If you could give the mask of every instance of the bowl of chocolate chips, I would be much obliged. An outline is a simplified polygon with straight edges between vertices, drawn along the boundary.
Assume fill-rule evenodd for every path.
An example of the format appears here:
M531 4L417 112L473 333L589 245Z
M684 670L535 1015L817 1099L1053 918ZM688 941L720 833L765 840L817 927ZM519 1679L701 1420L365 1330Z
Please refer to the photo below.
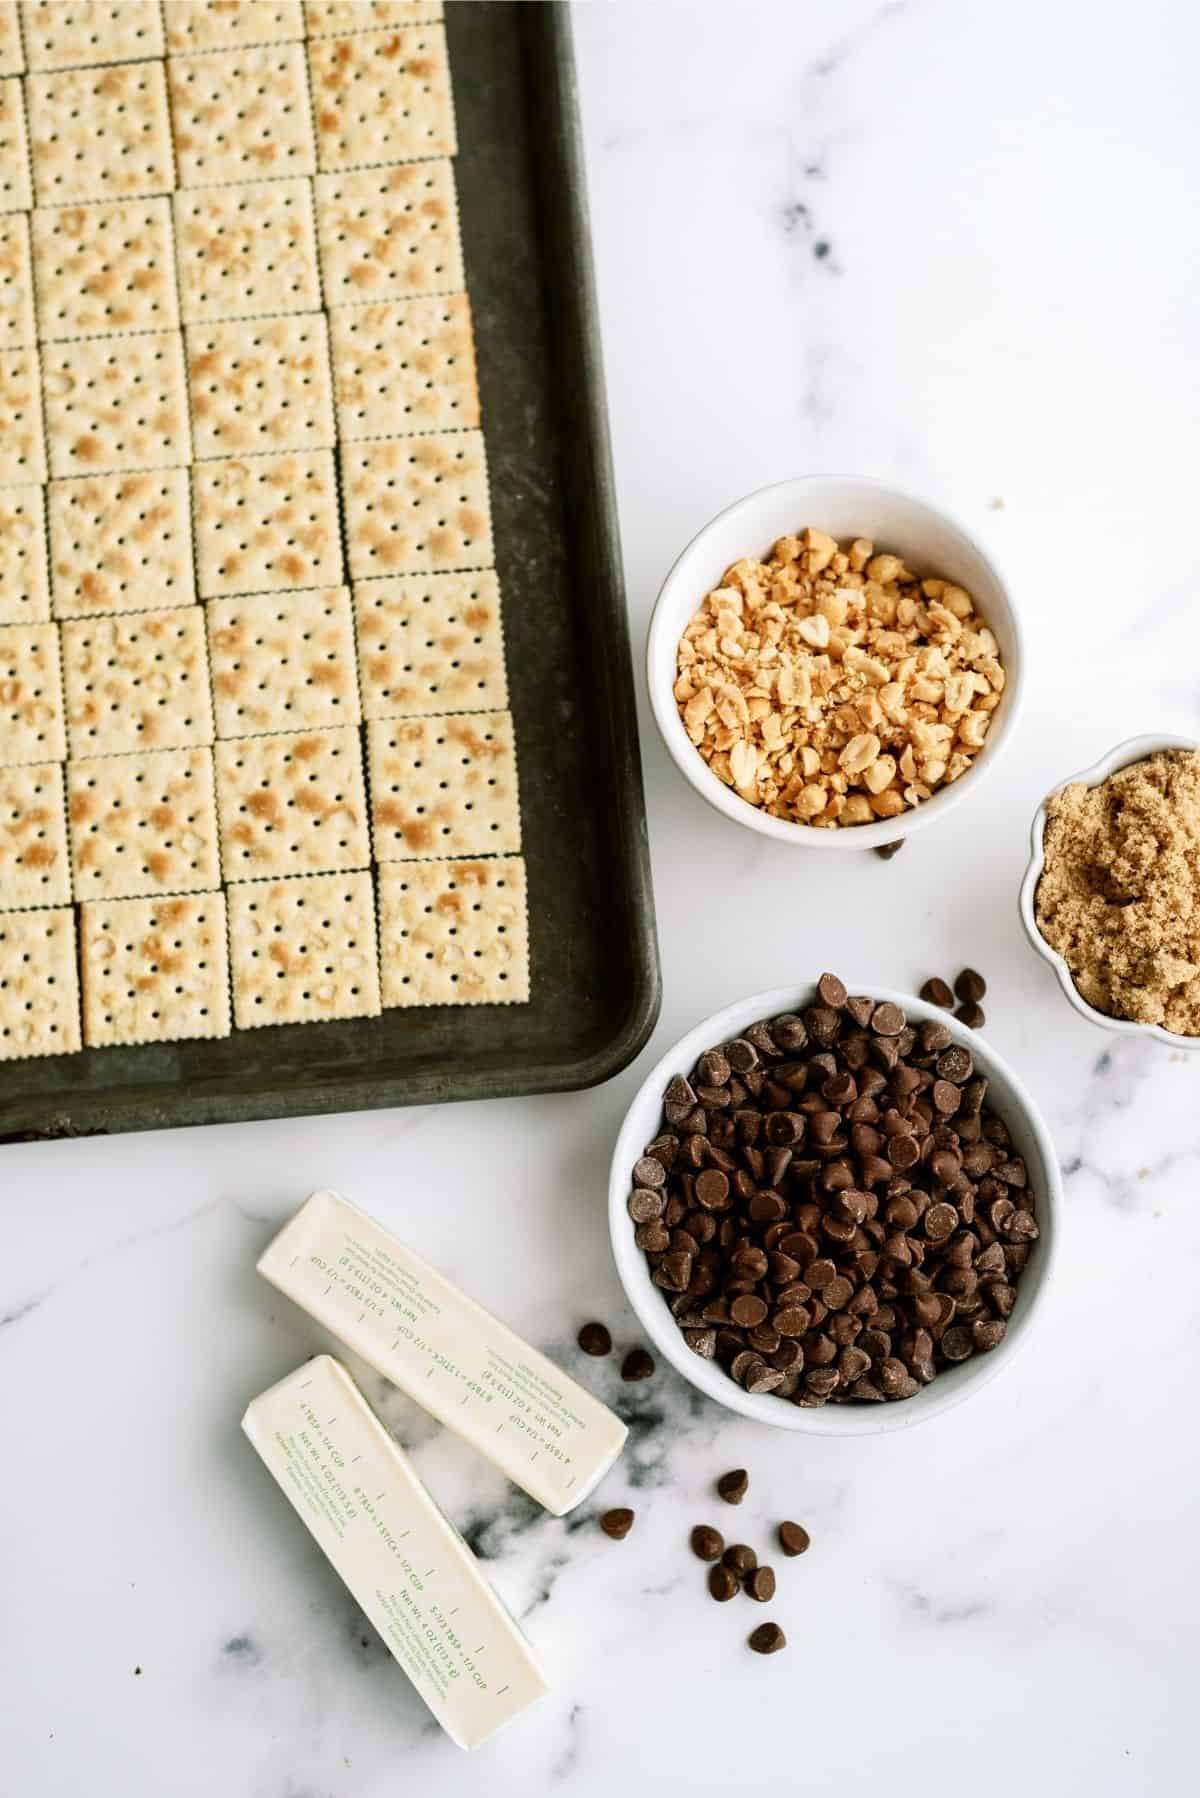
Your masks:
M865 1434L905 1427L959 1403L1009 1362L1028 1335L1053 1266L1062 1202L1057 1162L1047 1128L1021 1081L991 1046L936 1004L878 987L853 989L828 972L811 987L770 990L733 1004L697 1025L652 1069L629 1108L614 1151L610 1182L610 1229L619 1275L644 1329L683 1376L717 1402L763 1423L816 1434Z

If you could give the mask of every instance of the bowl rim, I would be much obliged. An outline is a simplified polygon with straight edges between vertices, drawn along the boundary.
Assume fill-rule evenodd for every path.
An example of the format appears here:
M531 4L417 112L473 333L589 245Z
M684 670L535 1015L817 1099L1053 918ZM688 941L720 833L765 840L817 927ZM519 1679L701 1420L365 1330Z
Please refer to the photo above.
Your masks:
M650 615L644 659L645 677L652 714L663 746L693 790L724 817L774 840L821 850L865 850L901 839L937 820L971 792L1006 747L1018 722L1024 699L1024 631L1010 584L995 556L956 516L913 490L870 476L835 471L796 476L764 485L727 504L691 537L674 559L660 587ZM672 680L662 683L655 666L664 655L664 638L674 651L666 616L668 602L686 560L726 521L770 496L830 484L885 495L925 512L984 564L1007 605L1013 652L1005 662L1004 706L999 728L958 780L938 789L930 798L895 818L841 829L820 828L777 818L749 804L720 781L690 742L680 743ZM666 662L674 670L673 652Z
M734 1001L699 1021L664 1052L646 1074L629 1103L616 1138L609 1173L609 1231L617 1272L627 1299L652 1342L685 1380L725 1409L776 1428L822 1436L858 1436L890 1433L931 1419L957 1406L993 1379L1025 1346L1056 1269L1065 1218L1059 1163L1047 1125L1023 1081L993 1047L942 1009L904 992L867 981L849 988L900 1005L911 1023L933 1019L946 1025L955 1040L972 1050L985 1074L995 1071L1007 1081L1042 1164L1038 1194L1040 1233L1035 1275L1025 1304L1014 1311L1015 1322L995 1349L941 1376L908 1401L876 1405L800 1407L743 1391L721 1368L692 1354L659 1291L652 1286L626 1208L632 1168L654 1128L644 1134L640 1116L649 1101L657 1118L666 1081L677 1072L688 1072L701 1051L728 1039L756 1020L812 1004L813 983L768 989Z
M1170 1031L1165 1026L1111 1016L1091 1005L1079 992L1065 958L1046 941L1036 920L1036 892L1045 864L1045 829L1049 802L1070 784L1099 785L1115 772L1170 749L1199 750L1200 744L1194 739L1166 733L1150 733L1125 739L1084 769L1058 782L1044 797L1035 811L1030 833L1030 855L1019 891L1018 907L1025 934L1033 950L1050 965L1067 1000L1082 1017L1110 1033L1148 1037L1186 1052L1200 1052L1200 1036L1190 1037Z

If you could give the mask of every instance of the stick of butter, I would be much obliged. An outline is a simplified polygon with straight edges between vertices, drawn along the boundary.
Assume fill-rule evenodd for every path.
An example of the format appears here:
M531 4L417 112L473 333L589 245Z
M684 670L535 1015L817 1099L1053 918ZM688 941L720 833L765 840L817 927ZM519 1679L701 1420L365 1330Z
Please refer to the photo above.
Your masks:
M345 1368L330 1356L318 1356L250 1403L241 1427L328 1558L437 1719L460 1748L472 1749L550 1689L524 1636L481 1573L471 1551L434 1502L405 1455L369 1407Z
M331 1191L315 1192L269 1245L257 1264L261 1274L334 1334L368 1364L477 1449L554 1515L563 1515L592 1491L620 1453L628 1430L612 1412L362 1212Z

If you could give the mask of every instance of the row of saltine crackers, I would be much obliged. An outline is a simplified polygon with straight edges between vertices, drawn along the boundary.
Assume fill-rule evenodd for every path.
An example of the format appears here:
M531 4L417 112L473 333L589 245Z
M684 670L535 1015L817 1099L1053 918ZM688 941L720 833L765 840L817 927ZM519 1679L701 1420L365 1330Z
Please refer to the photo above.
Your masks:
M0 0L0 211L0 359L0 668L0 962L13 969L11 1012L0 1016L0 1059L79 1047L79 974L88 1045L225 1034L231 1026L372 1014L384 1005L523 1000L528 994L526 901L516 781L473 354L453 184L453 111L441 32L403 33L441 10L415 4L167 5L165 42L156 4L23 6ZM338 492L345 510L354 601L339 584ZM297 78L301 55L316 104L307 134ZM374 817L367 816L360 720L364 717ZM397 49L413 104L394 106ZM88 149L71 131L88 114Z
M74 827L82 789L120 794L101 834L107 843L136 820L152 840L158 791L181 757L198 755L214 768L225 836L222 851L224 879L321 870L289 865L277 847L274 861L249 866L233 835L235 796L256 817L270 814L271 781L262 762L254 780L261 797L244 796L228 785L238 764L278 749L274 778L303 758L309 794L294 804L316 820L321 793L340 808L345 780L361 795L363 721L373 797L374 860L414 859L423 855L509 853L520 848L515 750L509 713L495 573L362 582L346 587L232 598L196 606L8 628L0 636L0 697L7 706L7 765L0 767L0 911L93 897L149 897L171 889L123 843L122 892L89 886L82 844L73 833L70 863L62 846L67 812ZM347 866L369 865L366 806L354 796L354 848ZM132 769L147 795L142 818L121 784ZM328 760L343 741L348 745L342 770ZM222 877L214 828L211 867Z

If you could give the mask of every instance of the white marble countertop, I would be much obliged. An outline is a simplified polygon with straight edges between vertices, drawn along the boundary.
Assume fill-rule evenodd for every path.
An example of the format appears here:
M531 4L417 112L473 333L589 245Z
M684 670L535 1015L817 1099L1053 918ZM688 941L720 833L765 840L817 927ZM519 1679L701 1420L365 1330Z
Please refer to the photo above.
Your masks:
M536 1514L466 1451L394 1399L384 1409L549 1663L556 1693L471 1760L443 1739L238 1437L243 1402L318 1346L318 1333L254 1279L255 1253L314 1184L337 1184L552 1353L592 1314L634 1340L606 1247L605 1159L638 1067L593 1094L4 1150L3 1157L0 1760L12 1798L384 1798L397 1790L723 1793L797 1788L859 1798L961 1784L981 1798L1011 1791L1169 1795L1192 1790L1200 1363L1197 1062L1083 1024L1022 940L1015 905L1032 808L1046 786L1136 730L1198 731L1192 518L1199 402L1197 13L1182 0L1145 0L1134 15L1043 0L967 8L953 0L637 5L578 8L578 49L630 605L638 638L659 579L685 538L731 497L786 474L837 467L896 477L958 509L1006 565L1029 627L1033 679L1018 739L980 796L886 865L871 855L805 858L737 833L684 788L646 727L644 749L666 996L651 1054L701 1015L740 994L833 965L859 984L907 985L971 961L990 977L989 1032L1039 1095L1067 1170L1068 1236L1037 1344L979 1397L943 1419L887 1439L812 1441L738 1424L667 1375L627 1393L635 1434L601 1496L639 1510L626 1543ZM742 1646L753 1617L709 1602L685 1535L713 1512L710 1479L741 1463L755 1482L736 1529L759 1543L780 1514L809 1524L813 1550L779 1571L788 1653L763 1661Z

